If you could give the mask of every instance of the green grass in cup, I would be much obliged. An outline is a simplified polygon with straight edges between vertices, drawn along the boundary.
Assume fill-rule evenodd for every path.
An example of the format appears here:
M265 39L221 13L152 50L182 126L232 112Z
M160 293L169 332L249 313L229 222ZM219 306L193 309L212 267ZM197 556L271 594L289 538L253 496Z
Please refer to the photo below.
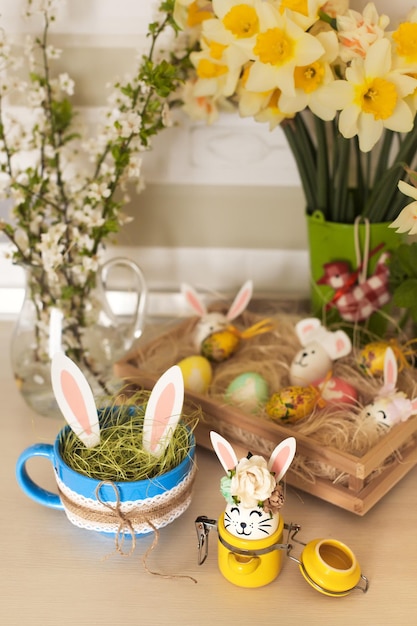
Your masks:
M142 444L143 423L147 392L139 392L129 400L127 405L108 407L100 420L100 443L92 448L87 448L71 430L60 440L60 452L65 463L76 472L94 479L113 481L136 481L155 478L171 470L177 466L186 458L190 451L190 433L193 429L197 421L197 413L189 415L182 415L182 419L177 426L165 451L159 459L155 457L143 449Z

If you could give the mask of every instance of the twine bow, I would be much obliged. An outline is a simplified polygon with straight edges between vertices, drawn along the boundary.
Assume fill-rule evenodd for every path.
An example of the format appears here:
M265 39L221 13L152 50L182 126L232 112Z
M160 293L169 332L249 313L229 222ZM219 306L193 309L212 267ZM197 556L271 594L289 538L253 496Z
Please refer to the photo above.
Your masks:
M85 519L92 519L102 522L113 523L116 519L118 526L115 536L115 547L117 552L123 556L132 556L136 546L136 540L134 524L145 524L154 532L154 538L152 543L148 548L142 558L144 569L150 574L168 579L179 578L187 578L197 583L196 579L188 575L172 574L164 574L150 569L147 563L148 557L158 544L160 531L152 520L162 513L173 509L191 495L192 488L196 473L196 467L193 467L191 474L184 481L181 490L170 499L169 503L155 504L136 508L133 512L123 513L119 490L116 484L111 481L101 481L94 490L97 501L107 509L109 513L93 511L86 506L76 503L59 488L59 495L65 509ZM105 485L111 486L115 494L115 502L108 502L103 500L100 494L101 488ZM132 537L132 544L130 550L126 552L122 547L127 534Z
M135 533L131 520L121 511L121 504L119 490L113 481L103 480L97 486L95 490L95 494L97 501L111 511L114 516L120 522L115 537L115 543L116 551L123 556L130 556L134 552L136 545L136 540ZM113 504L102 499L100 495L100 491L103 485L108 485L113 489L116 499L114 505ZM130 549L127 553L123 549L125 538L125 531L132 537L132 544ZM150 525L153 529L155 528L144 515L142 521Z

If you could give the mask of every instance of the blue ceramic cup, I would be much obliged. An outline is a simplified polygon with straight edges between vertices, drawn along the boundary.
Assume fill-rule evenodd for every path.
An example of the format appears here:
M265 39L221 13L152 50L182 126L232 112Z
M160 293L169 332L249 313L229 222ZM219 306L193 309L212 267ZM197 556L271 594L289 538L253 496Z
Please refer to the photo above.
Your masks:
M64 510L70 522L79 527L116 536L121 534L142 535L167 525L182 514L190 505L196 468L194 461L195 453L195 439L193 433L189 432L189 451L186 457L177 467L155 478L129 482L119 481L102 481L85 476L71 469L63 460L60 450L60 443L70 430L67 425L57 436L54 445L41 443L26 448L19 457L16 466L16 475L18 483L24 493L34 501L51 508ZM27 470L27 462L35 457L48 458L53 466L58 493L54 493L45 489L33 480Z

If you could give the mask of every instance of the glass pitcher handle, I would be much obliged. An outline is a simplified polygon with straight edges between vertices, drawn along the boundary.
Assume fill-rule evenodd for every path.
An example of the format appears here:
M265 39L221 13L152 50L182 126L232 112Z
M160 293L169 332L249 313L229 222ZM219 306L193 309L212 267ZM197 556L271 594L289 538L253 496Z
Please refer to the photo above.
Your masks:
M128 340L126 339L125 349L129 349L135 339L137 339L142 335L144 328L148 291L144 276L138 265L132 260L122 257L117 257L107 261L102 265L97 277L97 284L98 288L101 292L103 305L105 313L116 327L119 325L117 318L109 303L107 295L109 289L107 284L109 275L112 270L117 267L124 267L131 271L135 279L136 295L136 302L132 320L132 331Z

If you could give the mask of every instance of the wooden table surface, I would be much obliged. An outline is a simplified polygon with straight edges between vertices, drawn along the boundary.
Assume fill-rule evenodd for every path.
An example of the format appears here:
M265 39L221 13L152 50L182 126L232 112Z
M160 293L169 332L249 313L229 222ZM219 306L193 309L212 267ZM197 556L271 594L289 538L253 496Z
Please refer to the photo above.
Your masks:
M183 515L161 531L159 541L148 560L149 568L169 576L165 578L146 573L141 560L153 537L149 536L138 539L134 554L130 557L114 553L114 541L103 536L71 525L63 512L46 508L32 501L20 491L15 478L15 462L22 449L36 442L52 443L64 421L40 417L27 408L14 384L9 359L10 322L1 322L0 327L2 357L0 364L0 389L3 399L0 442L1 498L0 529L0 623L4 626L54 626L85 625L104 626L181 624L185 626L276 624L282 626L316 625L343 626L417 626L417 468L413 469L397 486L364 517L358 517L304 493L289 488L283 514L285 520L299 523L302 527L301 537L305 542L320 537L336 538L349 545L370 581L368 594L356 591L343 598L332 598L319 594L305 582L295 563L285 557L283 569L277 580L265 587L249 590L232 585L218 571L216 537L213 530L209 542L209 556L204 566L197 565L197 539L194 522L198 514L216 518L221 512L225 502L219 492L219 480L224 473L214 453L198 448L198 471L192 505ZM46 459L33 459L28 467L32 476L47 488L53 488L52 468ZM194 577L197 583L177 575Z

